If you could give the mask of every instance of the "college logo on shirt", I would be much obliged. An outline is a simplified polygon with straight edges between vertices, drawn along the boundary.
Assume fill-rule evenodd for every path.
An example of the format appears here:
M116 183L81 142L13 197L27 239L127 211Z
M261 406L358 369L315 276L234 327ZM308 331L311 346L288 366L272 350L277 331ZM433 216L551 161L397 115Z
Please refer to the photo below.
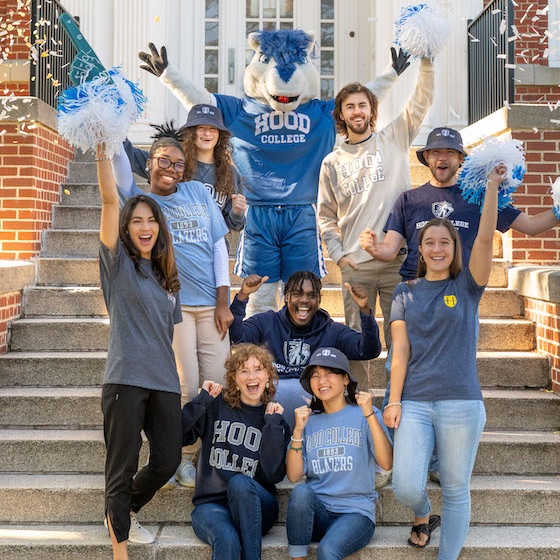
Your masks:
M453 205L447 201L442 201L440 202L434 202L432 205L432 213L436 218L445 219L454 211Z
M284 358L287 363L292 366L299 366L307 364L310 357L310 345L300 340L293 340L285 341L283 349L284 351Z
M457 303L457 299L455 295L448 295L444 296L444 302L447 307L451 308L455 307L456 303Z

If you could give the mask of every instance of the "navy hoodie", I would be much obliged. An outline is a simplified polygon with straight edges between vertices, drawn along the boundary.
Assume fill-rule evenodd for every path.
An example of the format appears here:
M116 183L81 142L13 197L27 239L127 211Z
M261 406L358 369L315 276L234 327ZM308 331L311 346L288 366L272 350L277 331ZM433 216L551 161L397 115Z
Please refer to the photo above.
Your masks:
M381 350L378 327L372 313L368 316L360 312L362 334L342 324L335 322L325 310L319 309L308 326L300 327L293 325L289 319L286 304L279 312L271 311L257 314L244 320L247 301L240 301L236 295L230 307L234 320L230 328L231 343L246 343L265 344L274 357L275 364L280 378L298 378L315 351L322 347L333 347L339 349L351 360L369 360L377 357Z

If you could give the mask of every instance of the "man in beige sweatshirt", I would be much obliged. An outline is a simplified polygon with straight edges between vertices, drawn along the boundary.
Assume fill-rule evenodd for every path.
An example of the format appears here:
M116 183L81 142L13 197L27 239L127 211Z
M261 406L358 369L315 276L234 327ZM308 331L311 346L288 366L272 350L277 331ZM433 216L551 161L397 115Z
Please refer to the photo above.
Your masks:
M318 206L319 224L330 257L341 268L342 282L366 287L373 309L378 293L384 318L385 347L390 347L389 317L393 291L400 279L399 271L403 260L402 254L389 263L377 261L360 247L360 233L365 229L372 229L383 239L383 228L394 204L401 193L411 188L409 166L409 149L433 100L434 76L432 61L422 58L415 91L400 114L384 128L376 132L377 100L364 85L355 83L345 86L337 95L333 114L338 132L346 137L346 142L324 158L320 172ZM347 289L342 285L346 324L356 330L360 329L359 311ZM367 388L366 363L353 363L351 369L361 387Z

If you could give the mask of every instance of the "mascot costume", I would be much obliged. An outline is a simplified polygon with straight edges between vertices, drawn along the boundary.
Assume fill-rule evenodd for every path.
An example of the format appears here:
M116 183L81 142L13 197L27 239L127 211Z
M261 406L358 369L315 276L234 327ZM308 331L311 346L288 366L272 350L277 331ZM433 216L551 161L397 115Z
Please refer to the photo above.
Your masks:
M243 98L211 93L182 76L168 61L165 46L159 52L153 44L149 45L151 53L141 52L142 68L156 75L188 109L197 104L216 105L222 112L225 125L233 135L234 161L243 178L248 206L245 229L240 239L234 273L243 277L253 273L269 279L250 299L248 315L275 308L279 281L286 281L293 272L306 269L322 276L326 274L316 216L319 172L323 158L332 151L336 138L335 124L332 118L334 99L323 101L319 99L320 77L311 57L315 44L314 34L298 30L278 30L250 33L248 41L255 53L245 72ZM392 49L393 62L383 74L366 85L380 98L408 65L408 56Z

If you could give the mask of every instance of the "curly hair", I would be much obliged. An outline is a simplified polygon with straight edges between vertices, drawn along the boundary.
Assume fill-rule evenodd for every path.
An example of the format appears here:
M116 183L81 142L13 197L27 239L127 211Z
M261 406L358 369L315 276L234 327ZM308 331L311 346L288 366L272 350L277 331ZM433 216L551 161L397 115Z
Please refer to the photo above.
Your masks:
M146 195L138 195L127 200L120 213L119 228L119 236L126 252L133 262L136 270L140 272L139 266L141 257L140 252L131 240L128 234L128 227L134 210L138 204L143 203L149 206L159 226L159 231L157 239L151 252L151 264L155 277L163 288L170 293L178 292L180 288L180 283L171 239L164 215L158 203L152 198Z
M213 185L216 192L224 194L230 197L235 193L234 176L232 166L232 148L230 143L231 133L219 129L218 141L214 149L214 163L216 170L216 183ZM178 133L182 136L182 144L186 154L197 154L198 150L196 146L197 130L197 126L189 127L183 126ZM184 180L191 180L195 174L197 165L197 157L188 157L184 174Z
M226 373L223 391L223 399L231 408L241 408L241 400L236 381L235 376L247 361L252 357L257 359L268 374L268 382L260 401L266 406L275 397L278 381L278 376L273 361L273 356L266 348L254 344L246 343L233 346L231 355L225 362Z
M348 128L342 116L342 105L348 96L355 93L364 93L368 99L371 109L372 114L370 120L370 127L372 132L374 132L378 113L378 99L367 87L357 82L348 84L340 90L335 99L335 104L333 112L333 116L336 126L337 132L343 136L348 137Z
M284 295L287 296L290 292L303 290L302 289L304 281L309 280L311 284L314 291L320 293L322 288L322 284L321 280L317 275L310 271L297 271L292 274L284 286Z

